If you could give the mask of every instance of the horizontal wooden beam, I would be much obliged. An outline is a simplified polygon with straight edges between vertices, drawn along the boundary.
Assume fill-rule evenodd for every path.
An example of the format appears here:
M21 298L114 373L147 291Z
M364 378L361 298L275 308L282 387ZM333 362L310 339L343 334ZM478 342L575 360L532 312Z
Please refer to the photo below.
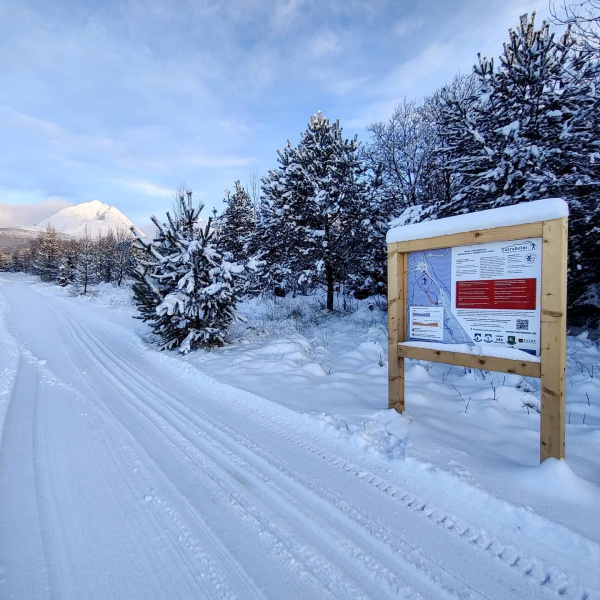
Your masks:
M509 373L525 376L541 378L541 363L535 362L478 355L433 349L408 346L398 343L398 357L429 361L470 368Z
M537 223L525 224L488 229L472 231L435 237L398 242L390 244L396 252L410 252L432 250L442 248L461 246L502 241L506 241L519 240L534 237L542 237L543 231L542 221Z

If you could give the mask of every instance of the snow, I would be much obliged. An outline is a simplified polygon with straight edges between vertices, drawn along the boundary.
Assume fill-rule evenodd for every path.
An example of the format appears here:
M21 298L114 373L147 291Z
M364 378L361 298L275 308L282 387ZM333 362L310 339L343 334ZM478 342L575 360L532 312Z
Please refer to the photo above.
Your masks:
M404 346L418 348L422 348L436 351L453 352L482 356L525 361L530 362L540 362L542 357L537 357L516 348L508 348L486 346L475 344L471 345L465 344L451 344L427 342L422 342L408 341L401 344Z
M518 132L520 128L520 122L517 120L503 127L499 130L502 134L503 135L507 137L514 133L514 132Z
M422 218L425 213L425 211L422 205L417 205L405 208L401 215L394 219L390 223L390 227L393 228L406 226L406 225L418 222Z
M5 598L312 598L589 598L600 598L600 524L596 516L600 495L600 350L587 336L569 337L567 396L567 460L538 463L539 414L531 408L538 400L537 380L412 361L407 364L407 412L401 415L387 409L386 315L374 302L357 303L353 313L324 316L319 298L245 302L239 307L248 321L233 328L233 343L221 349L184 356L154 350L148 328L133 316L128 290L103 285L84 298L20 275L0 275L0 597Z
M131 237L130 229L134 224L115 207L95 200L64 208L47 219L37 223L36 227L45 230L49 224L59 233L79 238L83 237L87 233L93 238L107 235L110 231L123 230Z
M419 239L426 239L439 236L461 233L465 232L532 223L540 221L558 219L568 216L568 207L565 201L559 198L551 198L488 210L449 217L433 221L428 221L390 229L387 235L387 244Z

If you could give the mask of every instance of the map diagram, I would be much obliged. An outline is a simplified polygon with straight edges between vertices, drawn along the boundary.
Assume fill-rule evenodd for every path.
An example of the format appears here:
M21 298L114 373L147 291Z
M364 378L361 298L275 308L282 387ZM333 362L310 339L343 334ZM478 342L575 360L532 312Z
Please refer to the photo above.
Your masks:
M417 306L419 310L431 308L429 315L430 319L435 321L434 317L443 310L443 335L440 329L440 337L436 338L419 332L424 330L424 326L418 331L407 331L407 340L418 340L437 339L443 343L458 344L472 343L472 339L465 331L458 321L452 310L451 301L451 270L452 250L448 248L409 253L408 257L407 288L407 303L409 311ZM427 318L423 318L423 326L435 325L438 323L428 323ZM410 314L407 314L408 323L411 323ZM427 314L426 310L422 310L423 316Z

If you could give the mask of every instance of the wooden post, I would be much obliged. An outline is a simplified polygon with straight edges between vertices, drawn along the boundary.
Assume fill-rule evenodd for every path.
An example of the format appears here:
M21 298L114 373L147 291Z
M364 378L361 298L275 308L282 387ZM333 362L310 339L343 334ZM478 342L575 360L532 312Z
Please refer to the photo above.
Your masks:
M566 301L567 279L567 245L568 235L567 218L543 222L541 324L541 419L540 442L540 462L550 457L559 459L565 457L565 413L566 409L565 390L566 360Z
M398 273L399 289L398 312L397 321L398 333L397 338L399 343L406 341L407 333L407 274L408 254L398 252ZM399 385L402 391L399 395L396 410L401 413L405 411L405 358L398 353L398 343L395 350L398 367L398 377Z
M403 267L406 255L397 251L396 244L388 244L388 380L388 406L395 409L399 412L403 412L405 407L404 398L404 359L398 356L398 343L405 340L406 323L404 291L401 287L403 279Z

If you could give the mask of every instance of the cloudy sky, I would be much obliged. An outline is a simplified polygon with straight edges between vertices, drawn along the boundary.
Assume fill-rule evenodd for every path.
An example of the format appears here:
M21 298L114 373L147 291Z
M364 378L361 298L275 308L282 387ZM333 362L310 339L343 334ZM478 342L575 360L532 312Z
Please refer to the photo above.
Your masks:
M194 190L194 197L205 202L204 216L214 205L221 209L224 190L239 178L245 184L253 171L262 175L276 165L276 151L289 139L296 144L312 113L320 110L331 119L339 118L346 134L367 141L366 125L387 118L402 98L420 99L450 80L457 72L469 72L478 52L490 56L499 55L509 27L517 26L519 15L537 8L540 21L547 15L547 0L211 0L1 0L0 13L0 224L31 224L63 206L96 199L116 206L137 224L144 225L152 212L162 216L170 207L174 191L181 182Z

